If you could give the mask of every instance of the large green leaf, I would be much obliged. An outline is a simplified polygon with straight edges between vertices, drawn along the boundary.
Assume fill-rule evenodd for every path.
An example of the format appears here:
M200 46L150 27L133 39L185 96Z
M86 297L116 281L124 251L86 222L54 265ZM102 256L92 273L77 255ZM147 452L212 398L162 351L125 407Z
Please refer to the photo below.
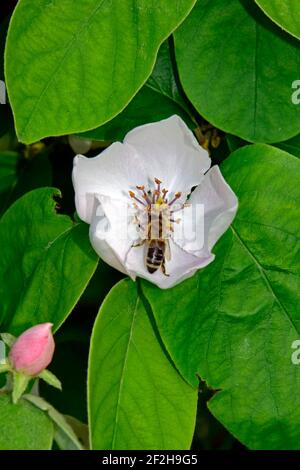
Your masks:
M191 279L171 290L161 291L144 282L144 291L153 309L161 335L176 365L186 379L194 384L197 372L213 389L220 390L209 403L211 412L239 439L252 449L300 449L300 397L297 391L300 386L300 367L291 363L292 344L300 335L300 160L278 149L264 145L243 147L222 164L223 174L239 198L239 210L233 226L215 247L216 258L214 262Z
M74 0L63 0L52 2L48 0L20 0L12 18L8 35L6 51L6 78L10 100L14 111L18 136L22 142L29 143L46 136L68 134L95 128L116 116L128 103L145 82L151 73L159 46L182 21L193 7L195 0L177 0L175 5L170 6L169 0L157 0L153 2L146 0L131 0L127 3L122 0L87 0L74 4Z
M300 107L292 103L292 83L296 80L300 64L300 43L282 31L267 18L251 0L199 0L191 14L175 34L176 57L183 86L187 95L197 109L206 119L217 127L252 142L278 142L289 138L299 133L300 127Z
M12 404L10 396L2 393L0 396L0 450L50 450L52 446L53 434L54 431L52 422L46 414L25 400L20 400L17 405Z
M0 137L2 137L7 131L13 127L13 122L12 115L9 104L0 104ZM6 19L0 23L0 81L4 80L4 53L5 41L7 32L8 24L8 20Z
M174 67L172 61L170 48L168 42L164 42L160 49L155 67L151 76L147 82L125 109L116 118L104 125L96 129L81 134L82 137L95 140L122 140L127 133L134 128L140 125L161 120L169 117L175 114L180 115L191 129L198 127L190 116L190 112L177 83Z
M123 280L113 288L102 306L93 330L89 363L89 408L92 449L148 449L188 449L191 443L195 422L197 391L188 385L180 376L167 356L160 342L151 318L148 314L138 293L136 285L131 280Z
M77 224L73 223L69 217L57 214L55 210L56 203L53 198L60 194L57 190L49 188L35 190L27 194L13 204L3 216L0 222L0 244L2 248L0 263L0 296L1 300L0 321L0 331L7 331L17 334L33 324L49 321L55 324L53 328L57 329L71 311L84 290L96 267L98 258L89 244L88 229L86 225L81 223Z
M299 4L299 0L255 0L256 2L269 17L276 23L281 27L296 37L300 39L300 27Z

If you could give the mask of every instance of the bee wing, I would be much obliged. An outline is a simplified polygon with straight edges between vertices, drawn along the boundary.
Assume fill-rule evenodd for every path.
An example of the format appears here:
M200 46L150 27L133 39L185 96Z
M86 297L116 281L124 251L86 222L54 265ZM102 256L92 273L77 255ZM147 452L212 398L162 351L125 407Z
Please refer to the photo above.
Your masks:
M165 259L168 261L172 260L171 259L171 251L170 246L169 239L166 239L165 244Z

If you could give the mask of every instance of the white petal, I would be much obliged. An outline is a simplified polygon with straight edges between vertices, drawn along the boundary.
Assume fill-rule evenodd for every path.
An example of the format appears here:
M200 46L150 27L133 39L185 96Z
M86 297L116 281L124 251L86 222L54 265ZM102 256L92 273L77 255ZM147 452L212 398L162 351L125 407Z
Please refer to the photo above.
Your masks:
M181 118L175 115L167 119L157 122L141 126L129 132L125 138L124 142L133 146L142 161L146 172L150 180L157 178L161 180L163 187L167 188L170 192L178 192L189 193L192 187L197 186L201 181L205 172L210 168L211 162L207 151L202 148L198 143L194 135L188 128Z
M186 251L197 256L202 256L211 250L218 240L229 227L235 216L238 208L238 200L236 196L224 179L218 166L213 166L205 176L203 181L193 192L189 200L191 207L178 212L178 217L182 217L182 221L178 228L175 226L175 231L174 238L177 244ZM191 236L180 237L180 226L191 228L195 238Z
M95 158L88 158L81 155L76 156L74 160L73 175L73 181L75 192L75 202L77 211L81 219L90 224L94 208L94 198L95 194L100 194L110 196L116 199L128 199L128 191L137 185L141 185L146 184L147 180L141 164L141 160L136 154L132 147L117 142L113 144Z
M147 244L141 247L133 247L129 250L126 261L126 267L128 271L133 272L138 276L147 280L155 284L162 289L166 289L174 286L193 275L196 271L210 263L214 259L214 255L209 254L205 257L201 258L191 255L184 251L171 240L170 241L171 260L166 262L166 272L171 276L165 276L160 269L151 275L147 270L146 265Z
M135 278L133 274L128 271L125 266L125 261L127 254L133 243L132 237L128 231L132 227L129 223L127 205L127 203L121 200L114 200L107 196L98 196L95 198L96 204L90 228L90 238L92 246L101 258L104 261L116 269Z

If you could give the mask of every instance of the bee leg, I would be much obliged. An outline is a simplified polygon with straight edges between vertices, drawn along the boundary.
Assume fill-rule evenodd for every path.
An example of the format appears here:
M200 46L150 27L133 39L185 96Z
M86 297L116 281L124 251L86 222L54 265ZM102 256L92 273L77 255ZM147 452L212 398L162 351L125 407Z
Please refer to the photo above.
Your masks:
M132 247L139 247L144 245L146 240L144 240L146 239L142 240L136 244L132 244Z
M165 276L169 277L170 275L166 273L166 269L164 261L161 266L162 271Z

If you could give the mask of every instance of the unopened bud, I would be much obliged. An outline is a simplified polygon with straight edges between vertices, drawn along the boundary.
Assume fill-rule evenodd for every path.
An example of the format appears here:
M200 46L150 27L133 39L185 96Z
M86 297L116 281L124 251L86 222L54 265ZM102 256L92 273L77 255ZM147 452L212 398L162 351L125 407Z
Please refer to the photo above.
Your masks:
M35 376L40 374L49 364L52 361L55 345L51 330L53 325L50 323L44 323L35 326L27 330L17 338L10 351L9 358L9 362L14 370L29 376Z

